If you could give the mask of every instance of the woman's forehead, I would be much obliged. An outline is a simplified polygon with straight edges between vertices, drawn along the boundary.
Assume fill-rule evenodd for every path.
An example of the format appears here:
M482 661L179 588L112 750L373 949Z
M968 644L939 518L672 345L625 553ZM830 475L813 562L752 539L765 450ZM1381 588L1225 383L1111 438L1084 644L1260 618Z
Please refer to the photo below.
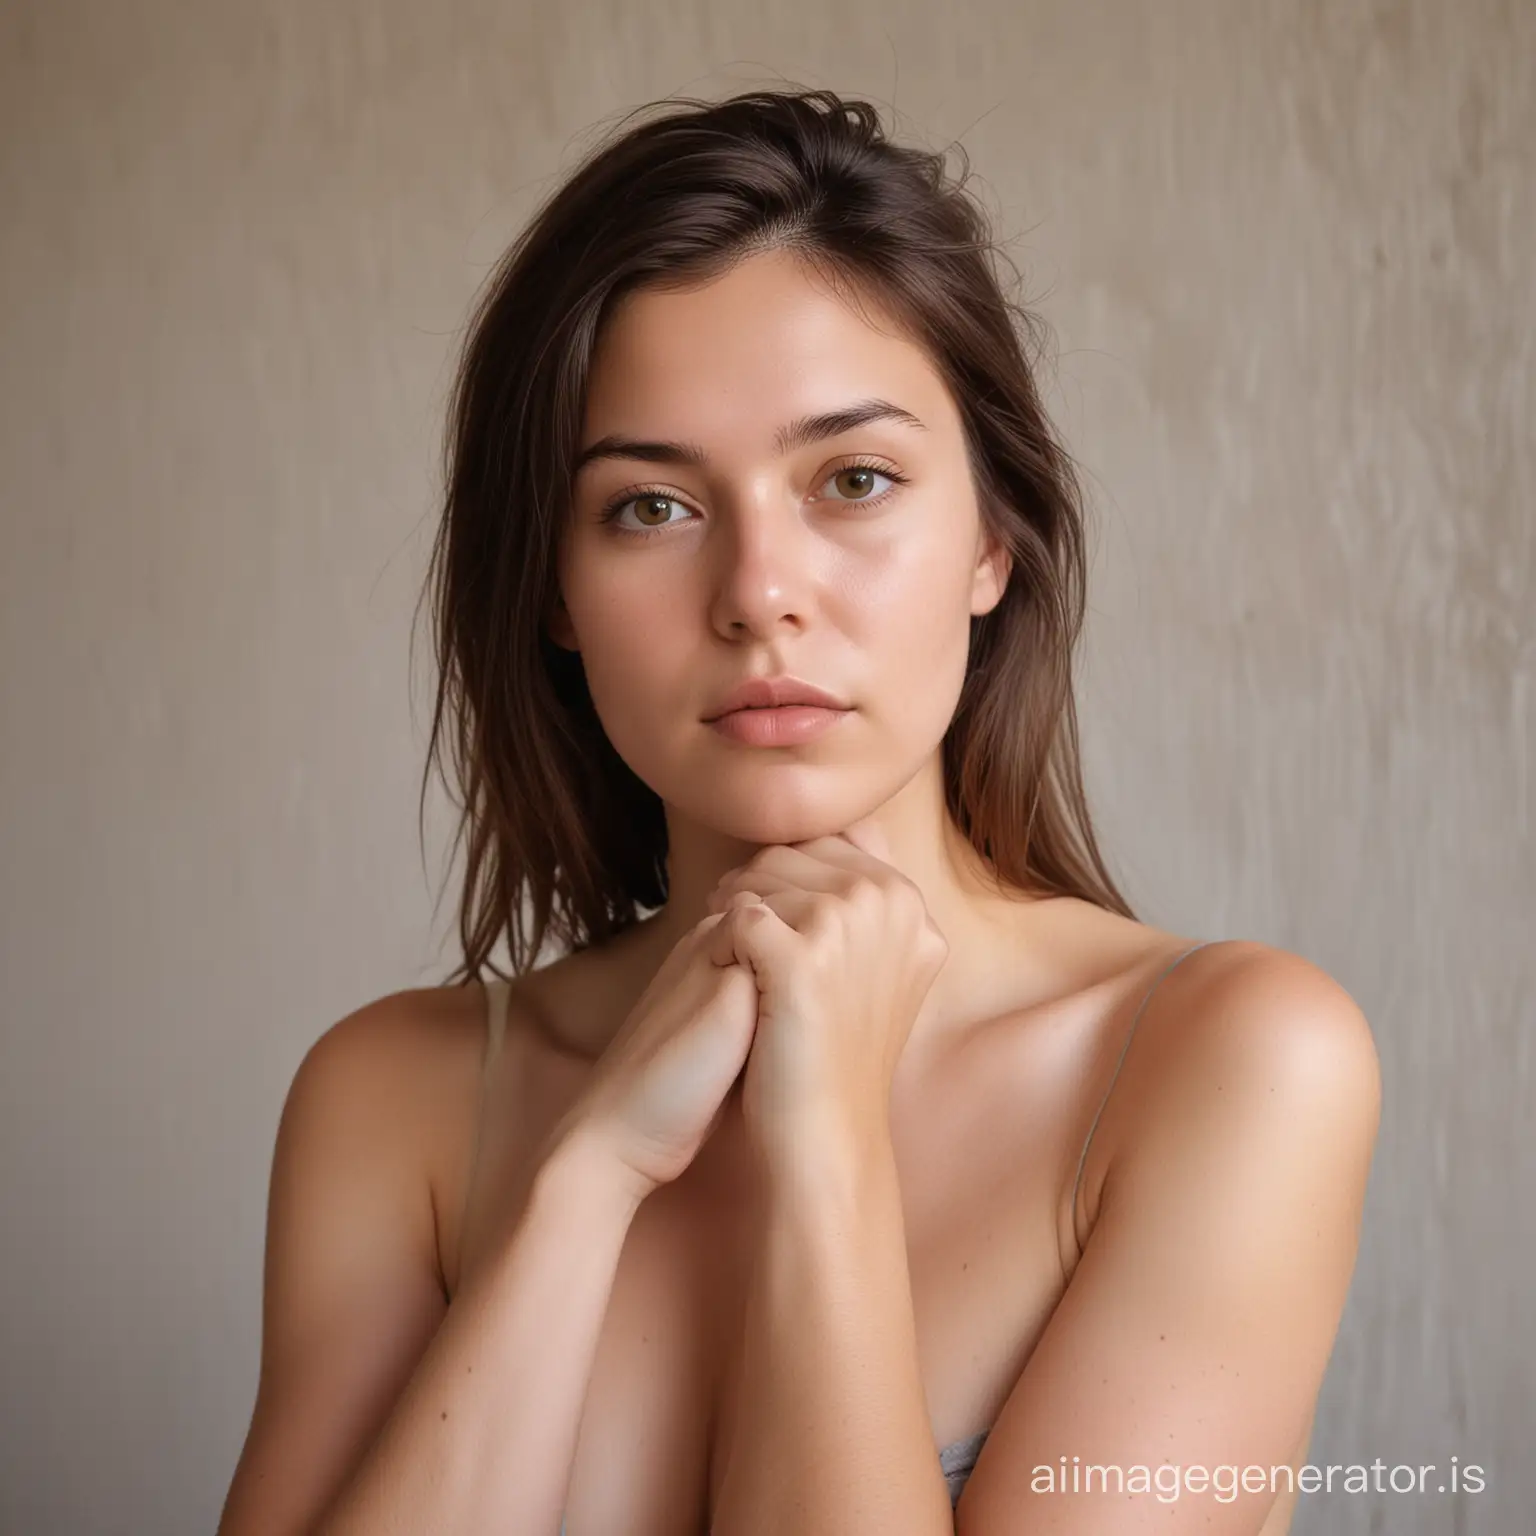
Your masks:
M696 380L778 363L786 373L807 365L837 367L841 359L867 359L900 366L922 366L923 354L871 297L840 293L804 264L776 254L765 254L743 261L722 275L686 289L645 288L628 295L606 319L594 359L594 372L674 371Z
M939 430L948 425L943 383L926 354L887 322L876 326L798 266L759 256L707 284L684 291L643 291L629 297L610 318L595 354L587 388L582 444L585 449L608 437L678 441L713 437L737 441L743 433L774 446L816 435L794 429L813 419L879 399L897 408L867 420L895 428Z

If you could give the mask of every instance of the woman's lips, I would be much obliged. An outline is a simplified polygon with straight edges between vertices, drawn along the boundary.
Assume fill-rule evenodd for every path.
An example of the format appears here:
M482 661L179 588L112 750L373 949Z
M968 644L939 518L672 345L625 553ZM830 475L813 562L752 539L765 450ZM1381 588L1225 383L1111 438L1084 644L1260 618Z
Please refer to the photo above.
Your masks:
M747 708L733 711L708 722L712 729L742 744L769 747L798 745L820 737L853 710L805 705L787 705L768 708Z

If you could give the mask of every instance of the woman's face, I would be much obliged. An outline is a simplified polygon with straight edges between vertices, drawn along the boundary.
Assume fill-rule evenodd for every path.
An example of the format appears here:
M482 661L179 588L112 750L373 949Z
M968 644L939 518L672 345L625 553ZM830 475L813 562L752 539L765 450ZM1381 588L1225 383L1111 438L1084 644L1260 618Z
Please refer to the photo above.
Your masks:
M716 281L688 292L636 292L614 314L600 340L590 382L581 448L605 447L579 467L559 564L564 611L550 621L553 638L580 651L594 707L616 751L670 809L717 833L759 845L833 834L881 806L932 762L958 701L968 650L969 620L997 603L1007 574L1004 558L988 556L956 406L924 353L881 317L877 331L787 253L753 256ZM783 674L817 685L852 707L818 738L790 746L746 745L705 723L726 692L746 679ZM898 412L827 435L803 433L783 450L775 437L796 422L880 400ZM694 463L635 444L693 445Z

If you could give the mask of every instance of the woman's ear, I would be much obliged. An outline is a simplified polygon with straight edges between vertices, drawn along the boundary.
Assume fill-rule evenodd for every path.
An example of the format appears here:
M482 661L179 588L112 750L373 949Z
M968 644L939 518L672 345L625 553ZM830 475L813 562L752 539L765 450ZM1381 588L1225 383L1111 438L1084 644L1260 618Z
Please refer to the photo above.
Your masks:
M974 573L971 610L973 617L989 613L1001 599L1012 570L1012 556L1001 539L983 521L978 538L978 557Z
M575 652L579 652L576 635L563 599L557 595L554 605L547 616L545 627L551 639L560 647Z

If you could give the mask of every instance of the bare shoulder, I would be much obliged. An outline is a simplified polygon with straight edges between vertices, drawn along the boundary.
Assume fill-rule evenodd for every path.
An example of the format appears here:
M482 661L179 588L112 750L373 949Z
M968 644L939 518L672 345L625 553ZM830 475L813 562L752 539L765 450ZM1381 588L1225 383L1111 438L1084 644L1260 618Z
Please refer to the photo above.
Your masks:
M1149 1000L1148 1011L1177 1017L1177 1027L1151 1029L1148 1055L1178 1074L1202 1076L1231 1067L1241 1076L1273 1077L1276 1092L1286 1086L1342 1089L1346 1097L1374 1097L1378 1089L1376 1055L1369 1023L1351 994L1324 970L1301 956L1253 940L1223 940L1204 945L1180 964Z
M431 1219L440 1254L444 1220L455 1215L454 1194L463 1187L470 1158L486 1037L486 993L481 983L404 989L375 998L332 1024L310 1046L296 1073L284 1112L285 1119L323 1101L325 1115L339 1133L356 1129L357 1143L387 1148L395 1179L417 1194Z
M309 1048L296 1076L296 1085L324 1081L338 1109L351 1103L385 1107L414 1124L429 1118L444 1096L457 1100L477 1076L484 1046L486 1001L483 986L477 984L406 989L375 998L329 1026Z
M333 1023L309 1047L295 1072L282 1111L272 1160L263 1291L261 1359L256 1404L219 1528L226 1533L306 1529L384 1421L447 1308L440 1244L441 1193L472 1122L466 1115L478 1069L477 1016L483 1013L483 989L474 987L403 990L374 1000Z
M1091 1201L1083 1209L1089 1227L1064 1292L1003 1409L966 1493L972 1522L1006 1522L1044 1488L1035 1474L1074 1458L1111 1467L1298 1465L1353 1274L1379 1103L1377 1059L1364 1013L1337 980L1297 955L1245 940L1169 946L1155 934L1131 993L1145 999L1111 1094L1115 1107ZM1239 1503L1169 1505L1159 1529L1279 1530L1289 1518L1291 1494ZM1128 1529L1124 1493L1102 1484L1102 1503L1083 1505L1071 1529Z
M1357 1165L1369 1159L1379 1119L1381 1089L1378 1060L1369 1023L1351 994L1323 969L1298 955L1252 940L1223 940L1205 945L1179 962L1152 991L1125 1067L1118 1145L1160 1155L1172 1140L1223 1136L1238 1121L1248 1142L1270 1137L1293 1146L1309 1136L1320 1154Z

